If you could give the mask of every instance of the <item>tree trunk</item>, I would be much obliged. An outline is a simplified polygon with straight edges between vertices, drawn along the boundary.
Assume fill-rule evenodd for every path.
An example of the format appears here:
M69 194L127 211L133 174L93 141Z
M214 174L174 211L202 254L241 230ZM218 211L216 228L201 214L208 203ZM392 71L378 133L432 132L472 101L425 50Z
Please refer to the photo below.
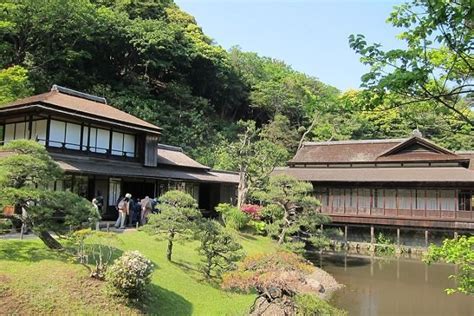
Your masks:
M169 234L168 242L167 253L167 260L170 261L172 260L172 251L173 245L174 233L172 232L170 233Z
M283 222L283 227L279 237L278 244L280 245L284 242L286 234L287 229L289 225L288 216L289 218L289 211L286 206L285 206Z
M279 239L278 241L278 245L280 245L284 242L287 228L285 226L282 230L282 233L281 231Z
M248 193L248 188L247 179L246 168L242 167L241 166L238 188L238 198L237 205L239 209L245 202L246 202Z
M41 231L38 235L38 236L44 243L48 248L56 250L62 250L63 248L63 246L54 238L50 235L48 231Z

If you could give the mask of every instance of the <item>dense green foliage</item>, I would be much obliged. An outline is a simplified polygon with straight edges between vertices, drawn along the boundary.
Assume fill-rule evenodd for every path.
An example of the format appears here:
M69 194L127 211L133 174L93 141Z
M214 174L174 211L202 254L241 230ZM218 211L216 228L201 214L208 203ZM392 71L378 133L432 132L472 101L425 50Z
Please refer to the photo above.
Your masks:
M201 162L216 168L238 170L241 164L236 153L244 154L241 159L260 157L247 162L250 176L248 191L266 181L267 170L275 165L282 165L295 151L302 136L307 140L378 138L407 136L416 126L426 135L453 149L467 149L474 148L471 126L435 99L412 107L392 108L395 96L387 94L372 98L364 93L353 91L342 94L336 89L293 69L282 61L243 51L236 47L226 51L203 33L193 17L179 9L171 0L114 1L106 0L3 0L0 7L0 104L31 94L46 92L54 83L95 94L106 96L111 104L164 128L162 142L180 146ZM467 78L470 69L459 55L449 76L450 81ZM443 47L433 57L433 63L445 68L454 55ZM242 136L251 124L256 124L250 147L242 147ZM404 33L404 37L415 43L425 36L416 29ZM404 11L400 9L399 15L391 18L394 24L409 23L408 18L403 18ZM454 34L461 34L463 42L470 39L460 27L453 27ZM456 21L458 14L450 8L446 13ZM238 120L251 121L243 127ZM455 104L466 112L461 101Z
M2 147L2 151L12 152L7 157L0 159L0 206L14 206L15 210L14 218L20 221L23 225L37 234L48 247L61 250L62 245L50 235L48 231L54 231L59 235L69 228L80 228L86 223L90 224L98 218L96 210L90 202L74 193L67 191L52 191L45 189L47 185L61 178L61 171L58 164L53 161L44 147L32 140L15 140Z
M296 316L301 316L325 315L332 316L340 316L347 315L347 312L336 308L332 306L324 300L319 298L314 295L308 294L301 294L295 296L295 303L297 310Z
M457 238L444 240L442 246L431 245L424 259L425 262L429 264L433 262L442 261L455 264L458 266L457 274L450 276L456 280L456 288L446 289L447 293L450 294L457 292L471 295L474 294L474 278L473 274L474 266L474 236L462 236Z
M246 213L242 212L239 208L226 203L221 203L215 208L216 212L220 214L225 227L230 228L236 230L240 230L246 226L250 222L250 217Z
M384 51L379 44L368 45L363 35L350 35L350 45L360 55L363 63L370 66L370 72L362 76L363 86L380 97L396 95L396 98L391 98L394 105L427 103L434 107L442 107L449 111L451 117L473 129L474 125L474 115L472 111L472 95L474 88L472 81L474 73L473 36L473 10L472 1L468 0L453 1L435 0L410 0L396 7L387 21L395 27L404 29L398 38L404 42L406 48Z

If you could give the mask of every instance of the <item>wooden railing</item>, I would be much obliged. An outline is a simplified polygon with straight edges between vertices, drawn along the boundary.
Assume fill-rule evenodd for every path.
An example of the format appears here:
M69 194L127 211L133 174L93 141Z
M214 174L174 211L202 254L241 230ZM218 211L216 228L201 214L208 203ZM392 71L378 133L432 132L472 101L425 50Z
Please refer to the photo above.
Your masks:
M405 209L390 209L368 208L337 208L325 206L321 206L321 212L330 215L338 215L379 217L402 218L425 219L430 219L470 221L474 221L474 211L432 210L427 210L413 209L409 210Z

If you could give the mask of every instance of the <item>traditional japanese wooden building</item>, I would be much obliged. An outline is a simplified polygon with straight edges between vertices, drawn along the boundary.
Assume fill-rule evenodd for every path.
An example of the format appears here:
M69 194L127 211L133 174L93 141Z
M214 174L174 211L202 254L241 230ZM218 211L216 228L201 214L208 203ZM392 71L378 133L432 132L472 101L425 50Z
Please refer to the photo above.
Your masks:
M287 174L313 184L315 194L321 202L321 212L330 215L334 224L422 228L427 229L441 229L455 231L469 231L474 229L474 153L467 152L456 153L443 148L424 138L417 132L412 137L404 139L390 139L347 141L307 142L288 163L288 167L275 169L274 174Z
M60 87L54 85L50 92L19 100L0 108L0 131L2 145L16 139L34 139L45 146L53 158L65 172L65 179L51 183L50 188L56 190L70 190L84 197L91 199L99 194L103 196L108 211L106 217L111 219L116 217L115 205L118 198L126 193L131 193L133 197L158 196L171 189L179 189L188 192L197 199L202 210L212 211L219 202L234 203L238 181L238 174L228 172L214 171L187 156L181 148L158 143L163 129L156 126L107 104L106 99Z

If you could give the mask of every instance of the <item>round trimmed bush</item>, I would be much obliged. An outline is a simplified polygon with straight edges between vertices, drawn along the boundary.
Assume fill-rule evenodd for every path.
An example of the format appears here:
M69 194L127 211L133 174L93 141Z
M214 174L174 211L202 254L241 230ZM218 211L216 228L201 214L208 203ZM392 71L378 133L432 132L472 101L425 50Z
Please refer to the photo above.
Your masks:
M139 298L145 291L147 286L151 281L151 275L153 271L153 266L152 262L137 251L126 251L121 257L117 259L111 267L107 270L106 279L109 285L116 294L130 298Z

